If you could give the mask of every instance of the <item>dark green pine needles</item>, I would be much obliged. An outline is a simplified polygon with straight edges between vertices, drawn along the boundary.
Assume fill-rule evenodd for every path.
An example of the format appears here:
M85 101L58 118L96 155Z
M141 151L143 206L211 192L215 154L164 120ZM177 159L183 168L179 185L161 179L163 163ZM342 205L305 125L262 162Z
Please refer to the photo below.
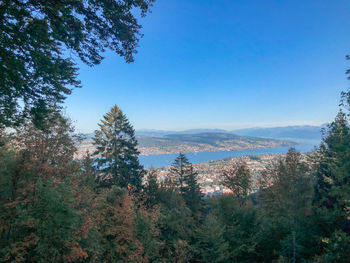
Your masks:
M96 146L96 150L94 154L97 158L97 166L99 171L101 172L99 178L102 184L107 186L112 185L116 185L122 187L133 187L140 190L142 183L142 178L144 174L143 168L139 163L138 157L139 153L137 149L137 142L134 129L120 108L116 105L111 108L111 109L103 118L99 124L100 129L95 131L94 144Z

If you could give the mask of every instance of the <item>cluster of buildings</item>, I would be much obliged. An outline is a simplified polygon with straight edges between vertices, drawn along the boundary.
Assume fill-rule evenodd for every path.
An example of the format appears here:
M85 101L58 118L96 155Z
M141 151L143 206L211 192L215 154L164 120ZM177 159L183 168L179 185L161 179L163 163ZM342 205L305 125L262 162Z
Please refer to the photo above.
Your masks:
M211 196L229 193L231 191L220 184L220 178L223 170L228 169L234 164L239 161L245 161L250 171L252 177L253 185L253 192L257 191L258 187L258 179L262 170L263 170L272 163L282 156L281 154L266 154L266 155L235 157L229 158L222 160L193 164L194 171L198 173L198 182L201 188L202 193L206 196ZM163 182L170 177L170 166L165 167L158 169L158 178L160 182Z

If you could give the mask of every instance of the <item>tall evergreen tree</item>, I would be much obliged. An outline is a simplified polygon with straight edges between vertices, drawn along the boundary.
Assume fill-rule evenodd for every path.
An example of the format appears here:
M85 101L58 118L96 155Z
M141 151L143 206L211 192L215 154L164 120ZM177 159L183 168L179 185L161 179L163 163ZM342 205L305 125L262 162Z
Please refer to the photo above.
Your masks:
M225 230L225 226L221 224L216 216L212 214L208 214L200 228L198 238L198 244L199 256L203 262L228 262L229 246L227 242L225 241L224 236Z
M188 160L186 156L182 153L181 152L175 160L170 170L170 176L173 177L172 181L179 190L181 194L183 194L185 190L185 183L186 185L185 179L191 172L191 165Z
M122 187L132 186L138 189L142 187L142 178L144 173L143 168L139 163L138 157L139 153L137 149L137 141L135 135L134 129L128 120L126 116L116 104L106 115L104 115L99 125L100 129L95 131L94 144L96 146L96 150L94 154L97 158L97 163L99 170L102 174L100 177L102 185L111 185L113 184Z
M269 242L276 242L272 245L274 252L276 257L280 257L289 262L299 262L308 252L308 247L314 239L306 240L304 234L308 231L306 227L310 227L310 225L305 223L311 219L307 218L311 215L311 207L313 192L313 177L311 173L309 165L295 149L291 148L287 154L269 167L262 173L263 181L268 183L264 185L261 194L262 198L261 202L262 204L263 216L268 228L270 223L272 224L271 229L275 229L275 237L260 244L266 247Z
M142 257L144 256L142 244L137 240L135 228L135 212L133 200L126 189L114 185L109 188L102 189L100 193L98 202L95 206L96 212L96 222L99 234L102 240L101 245L102 252L99 258L94 262L148 262Z
M191 242L195 238L196 225L193 219L191 211L187 206L181 194L174 188L161 187L159 190L160 214L158 225L160 232L160 243L163 244L160 249L161 262L187 262L191 259L193 248Z
M346 114L340 110L335 120L328 127L327 133L320 147L318 154L320 164L316 174L317 178L317 183L315 189L315 199L316 213L318 217L316 223L318 223L319 229L318 233L320 237L322 253L321 257L323 261L332 262L346 262L345 258L349 258L350 254L349 250L350 246L350 129L348 120Z
M201 204L201 194L199 185L197 179L198 174L194 171L193 166L188 160L184 154L180 153L175 160L173 165L170 170L170 175L174 186L178 188L180 193L184 199L187 205L191 210L193 212L198 212L200 208Z
M229 257L226 262L255 262L256 254L255 250L256 248L256 236L259 229L259 224L256 211L256 206L251 205L251 203L245 202L243 206L236 198L232 198L232 195L221 195L212 197L207 201L210 209L210 213L216 216L217 220L216 221L217 226L216 229L221 228L223 232L224 239L228 244L227 256Z
M148 208L152 208L153 206L157 204L158 200L159 190L159 185L157 179L157 173L156 169L152 168L148 171L147 180L145 184L144 189L144 190L146 197L145 203Z
M318 180L316 190L316 197L320 203L322 205L329 208L336 207L345 212L350 205L350 203L346 203L350 196L350 127L345 113L340 112L337 116L334 122L331 123L328 127L328 133L321 144L319 153L320 155L320 166L317 175Z
M193 166L191 164L190 167L189 174L185 176L184 180L185 184L184 189L184 198L188 206L191 210L193 212L198 213L201 206L201 197L202 197L199 184L197 179L198 173L193 170Z

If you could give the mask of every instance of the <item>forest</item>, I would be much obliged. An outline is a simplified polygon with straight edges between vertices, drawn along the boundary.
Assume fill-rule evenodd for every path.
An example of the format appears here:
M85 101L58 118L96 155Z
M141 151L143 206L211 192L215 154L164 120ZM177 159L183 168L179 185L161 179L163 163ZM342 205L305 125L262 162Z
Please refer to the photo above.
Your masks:
M78 0L65 3L53 1L0 1L0 135L0 262L242 262L350 262L350 91L341 93L339 112L323 132L323 141L306 161L293 147L276 162L270 164L259 176L259 191L252 193L252 183L246 162L238 162L222 172L221 183L233 193L208 198L202 195L193 166L181 152L174 162L167 180L159 182L156 169L145 169L140 165L134 128L120 107L115 104L102 118L93 138L95 152L87 152L82 159L74 158L80 138L74 131L74 126L62 109L62 104L73 88L80 88L76 63L66 51L70 50L86 64L93 66L102 62L104 49L110 49L125 58L126 62L132 62L141 33L134 11L136 7L142 17L148 14L153 2L149 0L129 1L86 1Z

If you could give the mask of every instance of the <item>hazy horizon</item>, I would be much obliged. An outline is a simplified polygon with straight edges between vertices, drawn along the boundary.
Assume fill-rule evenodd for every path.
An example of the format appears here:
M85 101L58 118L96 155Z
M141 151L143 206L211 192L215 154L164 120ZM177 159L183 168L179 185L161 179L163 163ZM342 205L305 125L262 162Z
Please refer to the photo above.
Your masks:
M156 129L152 128L135 128L135 130L140 132L143 131L145 132L150 131L148 132L157 131L166 131L164 132L171 131L178 132L196 130L220 130L231 131L247 129L254 129L275 128L279 128L294 127L292 126L299 127L307 126L310 127L318 127L328 124L326 123L321 123L317 124L315 123L311 124L307 123L298 123L296 124L274 124L263 126L248 126L228 128L222 127L224 128L218 127L204 127L184 128L177 128L179 129L173 128ZM78 132L87 133L93 133L94 131L95 130L85 131L79 131L78 129Z

